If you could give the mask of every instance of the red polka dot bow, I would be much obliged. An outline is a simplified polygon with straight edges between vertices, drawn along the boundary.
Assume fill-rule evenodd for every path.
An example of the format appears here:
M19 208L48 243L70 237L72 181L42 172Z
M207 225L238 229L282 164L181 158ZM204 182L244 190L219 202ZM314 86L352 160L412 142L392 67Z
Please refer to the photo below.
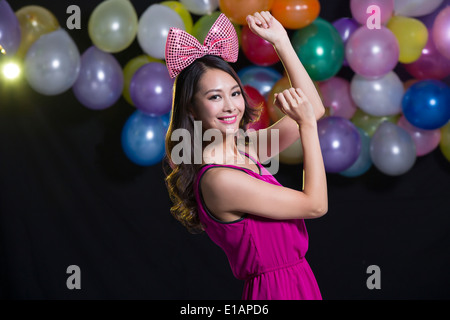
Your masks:
M174 79L180 72L191 64L197 59L207 55L213 55L218 56L229 62L236 62L238 57L239 49L239 41L234 27L227 17L222 13L211 27L204 41L203 45L193 36L181 29L172 27L169 31L166 43L165 52L165 58L170 77Z

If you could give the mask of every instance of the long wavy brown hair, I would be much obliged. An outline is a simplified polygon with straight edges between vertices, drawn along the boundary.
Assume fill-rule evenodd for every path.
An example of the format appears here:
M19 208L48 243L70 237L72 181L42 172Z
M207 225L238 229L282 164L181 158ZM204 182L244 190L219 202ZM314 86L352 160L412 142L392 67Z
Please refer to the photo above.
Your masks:
M175 81L173 89L173 102L170 123L165 140L165 148L166 152L163 162L163 170L166 177L165 182L171 200L173 205L170 209L171 214L180 222L192 233L201 233L204 229L200 222L198 215L198 210L194 192L194 184L201 164L194 164L194 124L189 111L194 102L194 95L199 90L198 85L202 76L207 70L212 68L219 69L231 75L236 81L240 87L245 103L245 109L243 117L239 127L245 131L248 123L253 122L258 120L261 113L261 106L252 106L249 98L246 94L242 84L238 76L232 67L222 59L211 55L207 55L195 61L178 75ZM175 130L181 128L189 131L191 139L189 146L191 146L190 158L188 163L175 164L172 160L171 155L172 149L180 142L171 140L172 134Z

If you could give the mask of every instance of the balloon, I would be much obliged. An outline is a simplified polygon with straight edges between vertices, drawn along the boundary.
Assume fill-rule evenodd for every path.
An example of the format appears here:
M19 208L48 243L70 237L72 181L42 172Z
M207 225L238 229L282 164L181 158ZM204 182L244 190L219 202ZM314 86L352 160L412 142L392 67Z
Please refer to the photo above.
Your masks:
M358 157L361 149L361 140L357 128L349 120L339 117L332 116L323 118L318 121L318 129L320 145L323 157L326 172L336 173L347 169L354 164Z
M301 140L300 138L293 143L288 147L279 153L279 158L280 162L285 164L292 165L302 163L303 159L303 149L302 145Z
M415 144L416 150L416 156L422 156L427 154L434 150L439 144L441 137L441 133L439 129L431 130L426 130L418 128L410 124L404 116L401 116L397 124L401 128L402 128L410 134Z
M180 16L173 10L164 5L154 4L148 7L141 16L139 20L137 35L138 42L143 51L154 58L161 59L165 59L165 46L168 33L170 28L174 27L185 30L184 24Z
M256 66L248 66L241 69L237 73L243 85L248 85L258 90L260 94L266 98L273 86L282 76L278 71L270 67Z
M73 85L77 78L80 70L80 55L77 46L64 29L59 29L50 33L42 35L33 44L29 49L25 58L25 74L29 84L36 91L45 95L57 95L67 90Z
M143 54L134 58L127 62L123 69L124 82L123 93L122 93L124 97L128 103L134 106L133 102L130 95L129 89L132 78L135 72L141 67L146 64L151 62L155 62L164 63L162 60L156 59L147 55Z
M355 20L351 18L345 18L345 17L337 20L332 23L332 24L336 29L340 35L342 40L343 40L344 46L344 48L348 41L348 40L353 33L355 31L359 28L360 24ZM348 66L348 62L344 56L343 66Z
M0 0L0 50L4 50L5 54L13 56L17 51L20 45L21 39L21 31L19 21L14 13L14 12L6 0Z
M384 75L393 70L397 63L399 58L399 45L395 35L387 28L381 25L381 29L369 29L365 26L361 26L358 30L356 30L350 38L346 46L346 58L351 69L357 73L367 78L376 78Z
M269 66L274 64L280 61L277 53L271 43L263 39L257 35L252 32L248 26L243 26L241 34L242 50L249 61L256 65L263 66Z
M172 90L174 82L170 77L164 64L156 62L151 62L141 67L137 70L132 78L129 89L131 98L135 106L142 111L154 116L160 116L170 111L172 103Z
M394 0L394 9L395 15L404 16L414 17L423 16L432 13L435 9L439 7L444 0Z
M250 105L255 106L261 107L261 113L258 120L255 122L248 124L247 129L252 129L256 130L263 129L268 127L270 123L270 119L265 98L259 93L257 89L245 84L244 89L250 101L249 100Z
M295 31L292 37L292 44L296 52L312 80L317 81L323 81L332 77L337 74L342 65L344 57L344 44L337 30L328 22L318 17L315 21L306 27Z
M450 0L446 0L442 1L441 5L430 13L424 16L421 16L417 18L424 23L426 25L427 29L431 30L433 26L436 17L446 6L450 5Z
M171 111L159 117L162 119L162 120L164 127L167 133L167 131L170 125L171 117Z
M361 149L357 159L354 164L349 167L349 168L345 170L340 172L341 175L348 177L355 177L360 176L367 172L372 166L372 161L370 155L370 143L371 139L369 135L363 130L359 128L357 128L361 141Z
M443 55L448 59L450 59L450 6L448 6L440 12L437 16L434 22L432 34L433 40L439 52Z
M267 101L268 103L268 112L271 119L274 123L278 121L280 119L285 115L278 107L274 105L274 97L275 93L279 93L287 89L291 88L291 85L288 76L284 76L278 80L273 86L268 95Z
M278 20L285 28L290 29L299 29L305 27L310 24L319 16L320 10L320 4L318 0L278 0L273 3L271 11L274 18Z
M23 59L31 46L41 35L56 31L59 27L59 23L55 16L48 10L40 6L31 5L23 7L16 12L16 15L20 25L21 33L21 42L19 48L16 53L16 56Z
M244 0L246 1L238 0L220 0L219 5L220 11L224 13L231 21L241 25L247 25L246 19L247 15L254 14L255 12L266 11L270 11L275 0Z
M439 128L445 125L450 118L450 88L444 83L437 80L422 80L412 85L406 92L402 101L402 105L403 113L408 121L413 125L422 129L431 130Z
M416 159L416 152L414 143L410 135L405 130L394 124L388 121L384 121L379 126L371 139L370 150L371 158L375 167L383 173L392 176L396 176L404 174L412 168Z
M94 45L106 52L119 52L129 47L135 38L137 33L138 19L136 12L131 2L127 0L109 0L102 2L94 9L89 18L88 27L89 36Z
M357 107L353 100L351 96L350 89L350 83L346 79L339 77L333 77L329 79L318 84L322 95L322 101L325 106L331 108L330 115L337 116L349 119L353 116L356 111Z
M160 3L160 4L168 7L175 11L181 18L184 24L186 32L191 33L193 25L193 21L192 17L190 13L184 4L177 1L164 1Z
M368 114L375 116L386 116L398 114L402 111L401 105L404 92L404 85L395 72L391 71L378 79L368 79L356 74L352 77L350 88L352 98L356 105Z
M425 25L419 20L407 17L395 16L389 20L387 26L397 38L399 45L399 62L404 63L411 63L417 60L421 56L422 50L426 45L428 37L428 31Z
M366 25L367 20L370 16L370 13L367 13L367 8L372 5L377 5L380 9L380 23L385 24L391 17L393 13L394 7L394 0L350 0L350 9L353 17L356 21L362 25Z
M351 119L351 122L368 133L369 136L372 137L379 125L385 121L388 121L396 124L400 115L386 116L378 117L370 115L358 108L354 115Z
M116 103L120 96L123 88L124 81L121 66L113 55L103 51L94 46L92 46L85 51L81 57L81 65L79 75L72 88L75 96L79 102L89 109L100 110L105 109Z
M450 122L448 123L440 129L441 133L441 140L439 146L441 151L447 160L450 162Z
M441 80L450 75L450 60L445 57L437 50L433 40L432 36L429 36L427 43L422 51L421 55L419 59L409 64L403 64L404 69L411 75L415 78L420 80L427 79L432 79ZM429 33L431 35L430 30Z
M180 0L181 3L186 7L188 11L192 12L193 14L201 16L206 14L210 14L216 10L218 10L217 9L219 5L219 1L217 0Z
M121 142L122 148L126 156L134 163L141 166L148 166L153 165L161 161L165 153L165 137L167 129L166 128L161 117L154 117L146 114L137 109L127 120L122 130L121 137Z

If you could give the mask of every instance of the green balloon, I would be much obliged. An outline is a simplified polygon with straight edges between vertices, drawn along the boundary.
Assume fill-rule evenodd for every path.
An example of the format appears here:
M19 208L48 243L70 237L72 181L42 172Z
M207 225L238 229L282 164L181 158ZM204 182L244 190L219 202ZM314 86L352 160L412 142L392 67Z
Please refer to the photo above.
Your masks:
M200 18L197 20L193 26L191 34L202 44L203 44L206 37L210 29L221 13L220 11L216 11L208 15L204 15ZM240 26L234 23L232 23L238 36L239 42L240 44L240 38L241 30Z
M294 32L291 41L295 51L312 80L317 81L324 81L336 75L341 68L344 58L344 44L340 35L333 25L321 18L317 18L314 22L309 25Z
M395 124L399 121L400 115L385 116L373 116L366 113L359 108L357 108L356 112L350 120L356 126L360 128L366 132L371 138L378 127L382 122L387 121L391 122Z
M119 52L131 45L137 34L138 22L138 17L134 8L130 1L126 0L110 0L102 2L97 6L89 17L88 26L88 32L93 44L103 51L113 53Z

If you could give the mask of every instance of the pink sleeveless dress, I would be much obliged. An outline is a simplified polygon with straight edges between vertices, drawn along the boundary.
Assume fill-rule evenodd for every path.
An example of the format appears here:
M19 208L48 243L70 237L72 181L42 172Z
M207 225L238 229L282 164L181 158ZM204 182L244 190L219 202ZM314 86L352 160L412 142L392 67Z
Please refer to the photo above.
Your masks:
M201 192L200 182L204 173L214 167L228 167L232 169L241 170L256 178L275 185L281 185L265 167L248 154L243 153L257 164L260 174L238 166L213 164L203 165L198 172L194 188L198 209L199 218L211 240L223 249L228 259L234 276L238 279L245 281L242 300L322 300L318 285L311 269L305 258L308 247L308 235L303 219L287 220L275 220L261 217L248 213L238 220L230 222L223 222L214 217L212 213L207 208Z

